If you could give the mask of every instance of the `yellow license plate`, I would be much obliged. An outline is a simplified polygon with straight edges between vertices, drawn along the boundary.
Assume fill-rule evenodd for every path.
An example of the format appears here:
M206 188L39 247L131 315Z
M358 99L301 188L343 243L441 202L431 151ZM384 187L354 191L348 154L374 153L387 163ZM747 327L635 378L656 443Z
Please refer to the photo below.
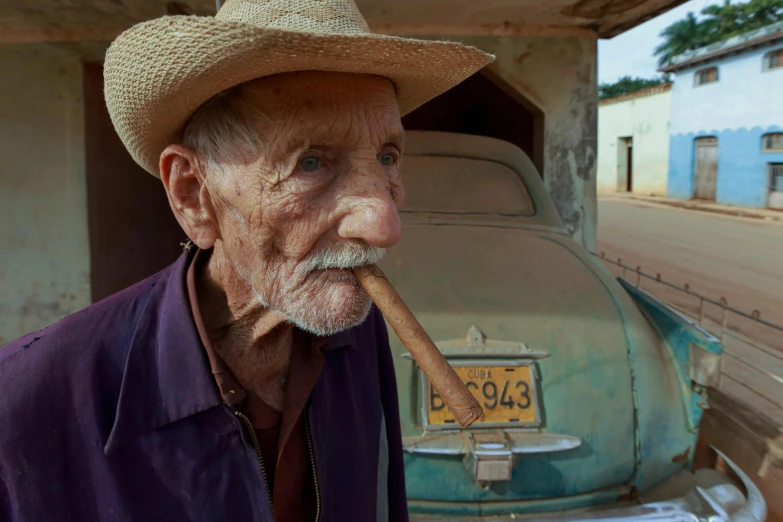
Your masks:
M528 365L520 366L454 366L454 370L467 386L484 410L484 418L473 425L488 424L516 424L533 425L539 423L535 382L532 367ZM457 424L453 416L429 382L427 382L428 394L427 406L428 424L433 425Z

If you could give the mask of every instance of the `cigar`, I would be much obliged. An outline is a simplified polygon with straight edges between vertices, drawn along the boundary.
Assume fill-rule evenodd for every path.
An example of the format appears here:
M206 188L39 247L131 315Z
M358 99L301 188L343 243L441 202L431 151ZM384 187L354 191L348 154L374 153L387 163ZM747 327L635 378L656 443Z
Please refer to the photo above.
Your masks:
M419 366L437 393L462 427L466 428L483 416L482 408L436 346L380 269L375 265L354 268L354 273L362 286L374 302Z

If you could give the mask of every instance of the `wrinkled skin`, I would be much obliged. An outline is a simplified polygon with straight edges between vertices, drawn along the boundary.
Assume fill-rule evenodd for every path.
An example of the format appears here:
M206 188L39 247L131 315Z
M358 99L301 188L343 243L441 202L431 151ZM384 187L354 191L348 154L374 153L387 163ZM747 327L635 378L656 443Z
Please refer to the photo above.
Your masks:
M252 120L263 144L257 154L240 164L225 165L220 172L208 172L196 152L181 145L170 145L161 155L160 172L172 209L183 229L200 249L212 249L210 258L197 275L199 306L211 343L246 389L252 389L271 405L281 410L291 354L293 323L314 333L327 334L359 324L367 315L371 302L349 269L304 270L308 257L324 250L350 246L365 252L367 247L390 248L401 236L398 208L404 197L399 168L404 136L393 86L388 80L375 76L319 72L298 72L263 78L246 85L241 95L265 117Z

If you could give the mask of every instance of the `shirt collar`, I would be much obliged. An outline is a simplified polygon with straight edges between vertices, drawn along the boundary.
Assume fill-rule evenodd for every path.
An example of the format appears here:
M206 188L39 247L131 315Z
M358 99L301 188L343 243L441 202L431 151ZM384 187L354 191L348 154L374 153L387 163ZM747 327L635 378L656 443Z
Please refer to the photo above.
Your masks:
M114 424L104 448L104 453L109 454L128 442L166 425L221 404L221 399L217 391L190 312L185 284L185 274L195 249L186 249L177 261L167 269L147 280L151 287L133 335L123 376Z
M166 425L223 404L191 312L186 282L187 272L197 249L189 245L174 264L146 281L151 287L145 302L138 305L143 307L132 339L124 371L114 422L103 451L108 455L127 443ZM356 346L355 330L352 328L329 337L313 337L313 347L328 351L341 348L353 350Z
M355 328L351 328L329 337L317 337L313 336L314 347L319 348L325 352L337 349L347 349L351 350L356 348L356 340L354 332Z

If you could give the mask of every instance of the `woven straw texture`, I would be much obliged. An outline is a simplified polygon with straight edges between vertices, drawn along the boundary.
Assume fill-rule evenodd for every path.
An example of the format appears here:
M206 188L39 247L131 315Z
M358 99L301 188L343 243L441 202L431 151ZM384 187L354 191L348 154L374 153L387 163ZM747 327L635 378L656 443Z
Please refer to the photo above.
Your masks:
M215 17L167 16L139 24L122 33L107 51L104 67L105 99L115 128L132 157L151 174L158 176L159 155L167 145L180 142L184 125L197 108L223 90L256 78L286 72L314 70L372 74L385 77L394 82L401 114L405 114L456 85L489 63L493 57L475 48L452 42L426 41L372 34L352 0L229 0Z

